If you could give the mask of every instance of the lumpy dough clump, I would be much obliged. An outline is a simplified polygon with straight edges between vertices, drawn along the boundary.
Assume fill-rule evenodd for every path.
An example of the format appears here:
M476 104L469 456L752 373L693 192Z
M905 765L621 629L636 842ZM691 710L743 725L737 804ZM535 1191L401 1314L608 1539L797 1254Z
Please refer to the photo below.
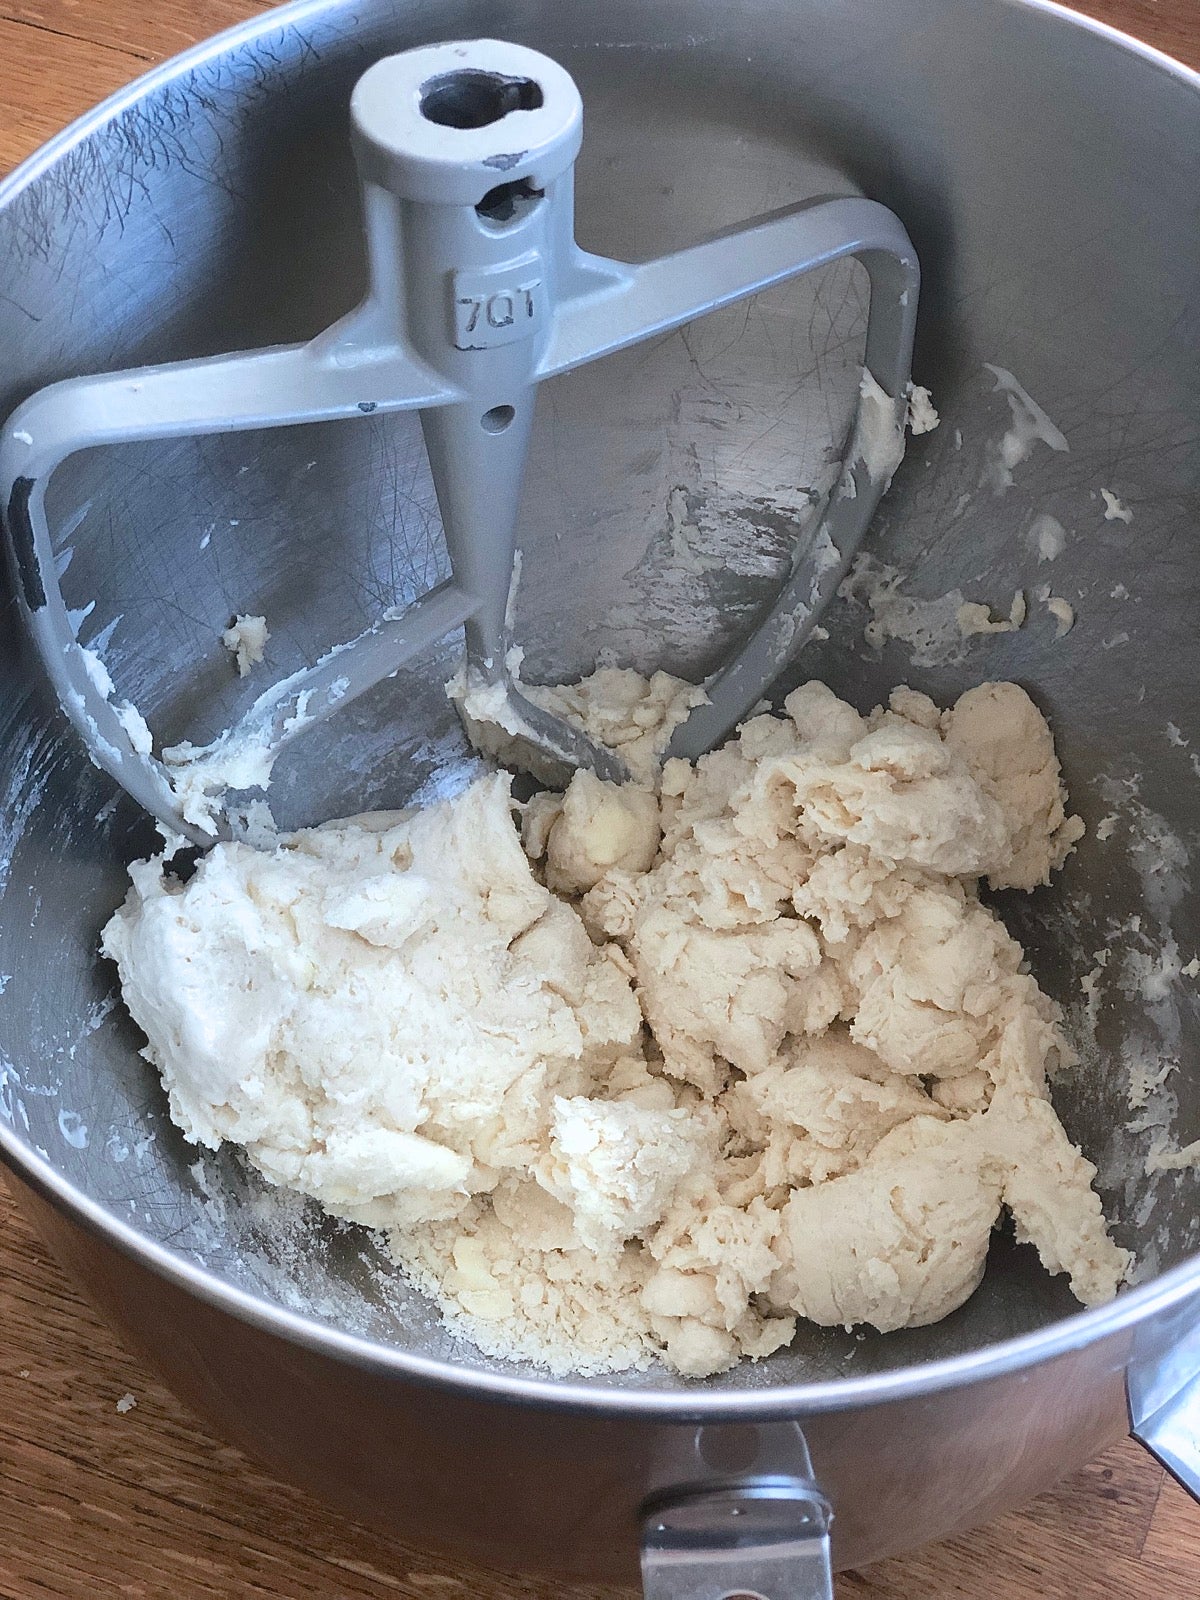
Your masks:
M580 772L564 795L539 794L519 813L500 773L419 814L375 814L289 835L272 852L219 843L183 885L158 860L134 865L131 892L102 935L181 1129L206 1147L232 1140L268 1178L312 1196L332 1213L385 1231L401 1270L437 1301L449 1326L488 1354L586 1374L643 1366L658 1358L685 1375L707 1375L789 1343L796 1320L888 1330L934 1322L959 1306L980 1282L992 1229L1003 1213L1088 1305L1114 1296L1130 1258L1109 1239L1090 1164L1069 1141L1048 1099L1047 1077L1070 1055L1055 1007L1026 969L1021 949L977 893L979 883L1028 889L1049 880L1083 830L1069 814L1049 729L1015 684L983 684L945 712L907 688L866 718L814 682L693 766L675 759L620 789ZM600 674L559 701L627 750L685 685Z

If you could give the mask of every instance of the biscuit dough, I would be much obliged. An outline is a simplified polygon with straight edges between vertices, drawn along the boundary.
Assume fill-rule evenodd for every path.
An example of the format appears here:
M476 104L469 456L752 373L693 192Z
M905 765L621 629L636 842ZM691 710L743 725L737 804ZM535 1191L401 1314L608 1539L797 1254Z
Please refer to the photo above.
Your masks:
M653 764L689 686L610 671L554 693L559 708L624 752L637 779L620 789L580 772L563 795L536 795L516 827L507 776L495 774L423 813L370 815L287 836L271 852L219 843L183 885L158 860L134 864L130 894L102 935L184 1133L208 1147L233 1140L268 1178L308 1193L333 1213L384 1230L402 1271L437 1301L448 1324L487 1354L585 1374L642 1366L655 1359L698 1377L786 1345L799 1318L889 1330L940 1319L973 1293L1002 1211L1085 1304L1113 1296L1131 1259L1109 1239L1091 1165L1069 1141L1048 1099L1047 1076L1070 1055L1057 1014L977 885L1030 889L1049 880L1077 840L1045 719L1015 684L983 684L943 713L928 697L902 688L867 718L813 682L696 764Z

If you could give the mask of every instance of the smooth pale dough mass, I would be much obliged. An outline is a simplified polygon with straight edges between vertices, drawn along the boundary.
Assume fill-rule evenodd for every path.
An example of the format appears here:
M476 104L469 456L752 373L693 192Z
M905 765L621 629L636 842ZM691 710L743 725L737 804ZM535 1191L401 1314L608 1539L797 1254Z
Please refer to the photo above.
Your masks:
M943 1318L975 1290L1001 1210L1085 1304L1112 1297L1130 1261L1109 1239L1090 1164L1069 1141L1048 1099L1047 1079L1070 1055L1056 1012L977 885L1028 890L1049 881L1076 841L1048 725L1019 686L994 682L966 692L949 712L907 688L867 718L811 682L695 766L668 759L659 778L642 755L662 747L691 699L683 686L611 669L570 690L559 708L634 753L642 781L619 789L581 771L566 790L515 808L502 773L418 814L374 814L286 836L273 852L219 843L184 886L157 860L134 865L131 892L102 935L181 1129L205 1147L235 1141L268 1178L314 1197L332 1213L384 1230L403 1272L437 1301L449 1326L489 1354L587 1373L643 1366L659 1355L681 1374L704 1376L789 1343L796 1320L890 1330Z

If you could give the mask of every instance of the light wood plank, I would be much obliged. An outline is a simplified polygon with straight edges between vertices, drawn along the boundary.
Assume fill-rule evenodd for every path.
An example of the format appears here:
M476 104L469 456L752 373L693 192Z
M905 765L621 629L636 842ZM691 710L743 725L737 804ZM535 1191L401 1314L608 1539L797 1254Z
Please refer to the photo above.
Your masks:
M1073 8L1148 43L1192 67L1200 70L1200 4L1195 0L1074 0Z
M1051 1537L1068 1528L1073 1538L1096 1543L1119 1554L1139 1557L1150 1531L1165 1472L1146 1451L1130 1441L1065 1479L1060 1485L1032 1502L1019 1515L1030 1530L1043 1530Z
M137 0L37 0L0 0L0 16L66 37L84 40L135 55L147 63L166 59L193 44L270 7L270 0L149 0L144 5Z
M5 172L98 101L117 90L145 69L146 62L126 52L8 20L0 13L0 173Z

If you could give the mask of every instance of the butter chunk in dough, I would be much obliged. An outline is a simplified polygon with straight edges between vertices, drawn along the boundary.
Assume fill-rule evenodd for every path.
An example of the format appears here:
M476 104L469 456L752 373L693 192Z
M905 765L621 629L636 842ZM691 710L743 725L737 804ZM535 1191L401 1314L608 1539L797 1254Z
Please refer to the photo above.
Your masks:
M522 835L529 856L544 860L547 887L560 894L584 894L613 869L638 874L648 870L657 854L660 836L658 800L651 790L606 782L583 770L576 775L564 797L546 793L533 797L524 819Z
M584 1245L601 1251L642 1233L659 1222L676 1187L691 1170L716 1164L715 1118L682 1108L660 1110L642 1107L628 1101L607 1102L575 1097L556 1099L551 1122L549 1153L537 1167L537 1180L574 1214L576 1234Z

